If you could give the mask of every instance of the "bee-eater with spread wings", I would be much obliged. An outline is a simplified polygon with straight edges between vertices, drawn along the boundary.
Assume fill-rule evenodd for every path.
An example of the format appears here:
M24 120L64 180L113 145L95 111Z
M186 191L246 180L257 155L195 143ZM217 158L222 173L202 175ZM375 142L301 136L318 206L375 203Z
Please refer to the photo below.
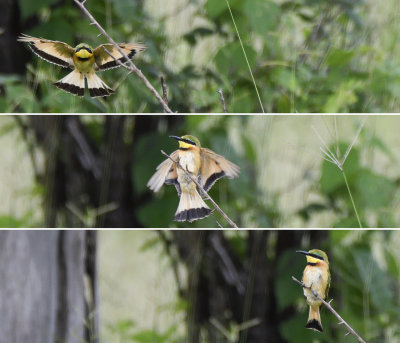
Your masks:
M311 288L320 298L325 300L327 298L330 286L331 277L329 269L329 262L327 254L323 250L314 249L307 252L307 251L298 250L297 252L306 255L307 264L303 273L302 281L305 286ZM309 306L309 315L306 327L313 330L323 332L320 314L320 308L322 303L319 299L315 297L309 289L303 288L304 295Z
M110 44L102 44L93 50L89 45L82 43L73 48L66 43L58 41L54 41L41 38L37 38L22 34L17 40L21 42L27 42L32 51L41 58L49 62L65 68L73 69L73 71L53 85L75 95L84 96L85 80L86 78L89 91L90 97L101 97L110 95L115 92L108 86L96 75L96 71L115 68L121 66L116 60L123 63L127 61L114 45ZM137 52L145 50L145 46L141 44L130 44L122 43L118 45L128 58L132 58ZM107 51L112 55L110 56Z
M225 176L229 178L233 178L239 175L240 169L238 166L212 151L201 147L200 142L196 137L190 135L186 135L181 137L169 136L179 141L179 149L174 152L170 155L172 159L178 162L182 168L190 174L192 178L198 180L205 191L209 190L217 180ZM174 221L187 221L191 222L195 220L207 217L212 211L206 204L199 193L196 185L187 175L182 169L178 168L176 164L171 159L167 159L159 165L156 172L147 183L148 187L156 193L164 184L171 184L175 185L180 201L174 217Z

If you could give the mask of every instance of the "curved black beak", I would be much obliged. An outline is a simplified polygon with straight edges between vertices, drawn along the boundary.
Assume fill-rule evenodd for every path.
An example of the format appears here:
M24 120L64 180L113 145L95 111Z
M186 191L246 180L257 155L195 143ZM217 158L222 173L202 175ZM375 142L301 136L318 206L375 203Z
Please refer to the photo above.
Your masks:
M297 253L300 253L305 255L309 255L309 252L301 250L296 250Z
M172 135L168 137L173 138L179 141L182 141L182 138L178 136L176 136Z

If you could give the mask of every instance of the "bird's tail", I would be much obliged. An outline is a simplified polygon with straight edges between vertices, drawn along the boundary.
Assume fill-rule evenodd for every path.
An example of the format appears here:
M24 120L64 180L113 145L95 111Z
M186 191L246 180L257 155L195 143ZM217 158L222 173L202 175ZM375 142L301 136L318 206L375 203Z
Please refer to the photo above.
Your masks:
M309 315L307 323L305 327L309 329L310 329L321 332L323 331L320 314L320 306L314 306L316 307L310 306Z
M199 194L196 188L191 189L193 190L187 191L182 190L178 207L174 217L174 221L187 221L191 222L195 220L204 218L211 214L212 210L208 207Z
M67 75L62 79L54 83L55 86L66 91L75 95L82 96L84 95L85 80L83 74L76 70L73 70L72 72Z
M104 81L102 81L100 77L99 78L93 70L92 72L87 75L88 86L89 92L91 97L101 97L110 95L115 92L109 87L107 85Z

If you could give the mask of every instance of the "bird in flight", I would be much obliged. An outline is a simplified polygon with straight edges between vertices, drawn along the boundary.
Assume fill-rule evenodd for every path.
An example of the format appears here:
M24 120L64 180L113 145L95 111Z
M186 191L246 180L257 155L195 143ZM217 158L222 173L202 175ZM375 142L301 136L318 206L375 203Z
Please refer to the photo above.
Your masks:
M126 59L113 44L103 44L94 49L87 44L81 43L74 48L66 43L59 41L54 41L41 38L37 38L23 34L17 40L21 42L26 42L33 52L46 61L59 66L72 69L73 71L60 80L54 83L55 86L63 90L78 96L84 96L85 80L87 80L87 86L91 97L101 97L108 96L114 92L101 78L97 76L96 71L111 69L121 66L117 61L123 63L128 61ZM125 43L119 43L119 48L126 54L129 59L133 58L137 53L146 49L145 45L138 43L133 44Z

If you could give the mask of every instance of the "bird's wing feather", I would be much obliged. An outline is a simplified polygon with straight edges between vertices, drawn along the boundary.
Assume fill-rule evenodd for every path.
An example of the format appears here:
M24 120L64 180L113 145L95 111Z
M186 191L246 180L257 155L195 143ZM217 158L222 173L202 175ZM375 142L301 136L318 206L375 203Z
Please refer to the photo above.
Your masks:
M38 55L41 58L49 62L65 68L74 68L73 61L73 55L75 51L73 48L66 43L58 41L54 41L41 38L37 38L23 34L18 38L18 41L23 42L27 42L34 53Z
M148 187L155 192L159 191L163 184L171 184L175 185L179 196L180 194L180 188L179 184L177 180L177 165L169 158L164 161L156 168L156 172L154 174L150 179L147 184ZM178 160L178 149L169 156L176 161Z
M217 154L210 150L202 147L200 152L201 158L200 182L205 191L209 190L217 180L225 176L229 178L233 178L239 176L240 169L237 165L229 161L222 156Z
M116 60L120 61L122 63L127 62L123 56L113 44L102 44L93 51L97 68L100 70L105 70L120 67L120 64ZM120 43L118 45L121 49L128 57L130 59L134 57L137 52L145 50L145 45L139 43L135 44ZM112 56L110 56L107 52L108 51Z

